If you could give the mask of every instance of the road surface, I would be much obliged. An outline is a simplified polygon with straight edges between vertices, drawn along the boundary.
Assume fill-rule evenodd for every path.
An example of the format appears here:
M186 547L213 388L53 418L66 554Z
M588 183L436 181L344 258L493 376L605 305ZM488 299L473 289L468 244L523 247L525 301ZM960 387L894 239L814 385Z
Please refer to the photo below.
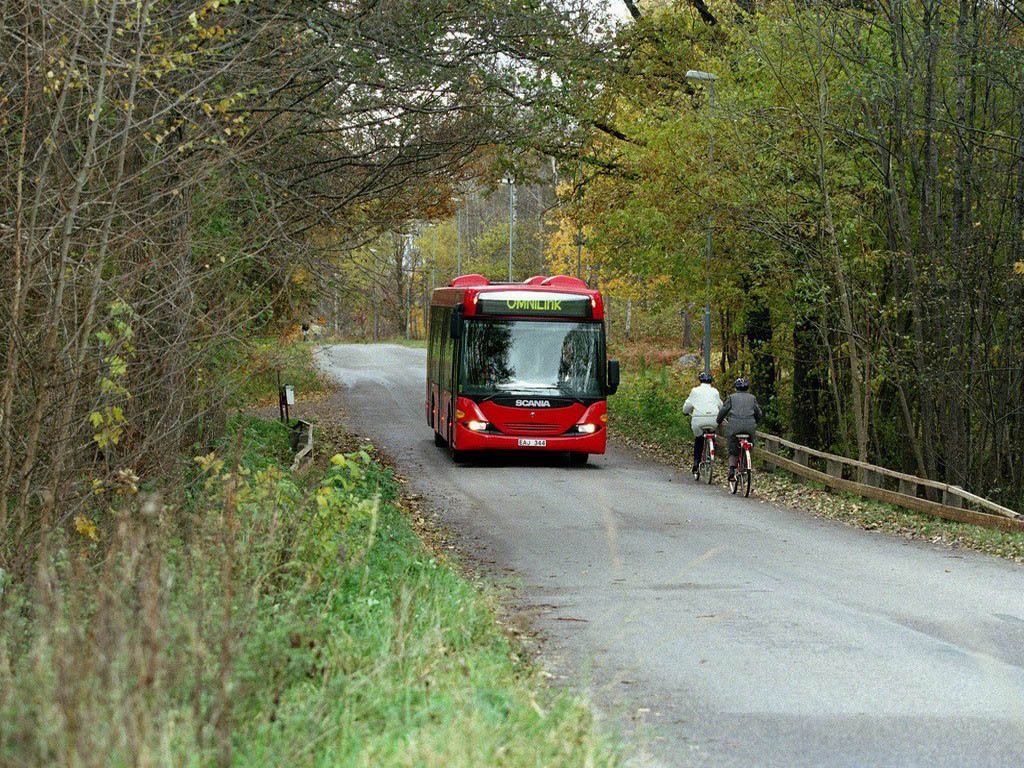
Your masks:
M522 597L536 611L536 625L544 636L543 663L589 695L635 743L638 765L662 766L1024 766L1024 568L995 558L872 533L701 486L677 472L616 448L579 470L556 456L494 459L457 466L435 445L423 415L425 351L393 345L338 345L319 350L318 363L340 383L350 426L394 456L413 488L441 511L443 523L478 557L515 573Z

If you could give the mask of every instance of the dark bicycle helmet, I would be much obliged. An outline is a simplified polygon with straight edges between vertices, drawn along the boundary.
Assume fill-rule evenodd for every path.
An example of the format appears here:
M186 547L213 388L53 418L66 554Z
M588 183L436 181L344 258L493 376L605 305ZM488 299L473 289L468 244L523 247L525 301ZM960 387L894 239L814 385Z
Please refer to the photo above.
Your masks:
M710 384L713 382L713 378L711 374L705 372L701 372L698 377L700 383Z
M747 391L749 388L749 383L746 378L740 377L735 382L734 386L737 391Z

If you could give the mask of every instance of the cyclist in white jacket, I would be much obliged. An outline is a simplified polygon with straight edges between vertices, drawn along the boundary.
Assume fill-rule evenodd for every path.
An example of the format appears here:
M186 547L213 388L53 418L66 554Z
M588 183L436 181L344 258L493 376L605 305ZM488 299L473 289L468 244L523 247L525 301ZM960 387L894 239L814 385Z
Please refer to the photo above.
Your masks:
M723 404L719 391L712 385L713 379L710 374L702 372L699 376L699 385L693 388L684 404L683 409L684 414L691 416L691 425L694 436L693 473L695 477L699 479L699 466L703 450L704 439L703 434L704 428L717 429L716 417Z

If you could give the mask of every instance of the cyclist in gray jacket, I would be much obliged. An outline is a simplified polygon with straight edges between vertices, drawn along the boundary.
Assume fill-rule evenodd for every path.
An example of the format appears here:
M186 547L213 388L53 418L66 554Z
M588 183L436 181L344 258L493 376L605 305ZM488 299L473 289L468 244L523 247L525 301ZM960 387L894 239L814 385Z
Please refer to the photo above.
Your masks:
M729 480L734 477L740 449L737 434L749 434L752 441L756 435L756 429L763 416L762 411L755 397L749 393L749 382L741 377L735 381L736 392L728 396L717 414L716 422L719 426L728 418L726 432L728 439L729 469Z

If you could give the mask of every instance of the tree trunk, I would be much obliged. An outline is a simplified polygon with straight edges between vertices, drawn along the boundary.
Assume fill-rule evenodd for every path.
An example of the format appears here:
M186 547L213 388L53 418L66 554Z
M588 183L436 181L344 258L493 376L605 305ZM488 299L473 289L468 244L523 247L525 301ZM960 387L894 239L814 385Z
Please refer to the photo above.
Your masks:
M827 149L826 128L828 112L828 83L820 64L823 60L823 24L820 19L816 28L819 66L816 78L817 106L818 112L814 127L817 152L817 177L822 210L825 245L832 264L840 308L840 319L845 339L849 367L851 403L854 421L858 461L868 461L869 418L867 389L870 385L863 372L859 339L855 325L850 289L844 261L839 246L834 223L827 170Z
M776 397L776 366L771 347L773 336L772 319L770 310L763 302L755 300L749 295L744 320L746 341L751 357L751 385L762 406L774 414L772 406Z
M816 448L821 447L821 420L822 414L821 397L825 384L822 380L819 344L819 333L811 315L802 312L793 327L793 347L794 351L791 411L791 431L794 442Z

